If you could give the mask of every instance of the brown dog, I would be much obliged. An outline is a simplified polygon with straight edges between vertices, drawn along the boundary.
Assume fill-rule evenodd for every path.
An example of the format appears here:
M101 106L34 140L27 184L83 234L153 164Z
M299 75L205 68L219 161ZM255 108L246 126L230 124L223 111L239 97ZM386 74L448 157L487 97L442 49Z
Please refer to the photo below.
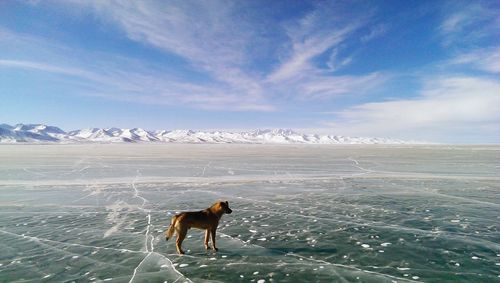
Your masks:
M169 228L165 233L167 242L173 235L177 231L176 247L178 254L185 254L181 247L183 241L189 228L196 228L205 230L205 239L204 243L206 250L210 249L209 243L209 235L211 235L213 248L217 252L216 243L216 230L220 219L224 213L231 214L232 212L227 201L221 201L216 203L204 210L195 212L184 212L173 216Z

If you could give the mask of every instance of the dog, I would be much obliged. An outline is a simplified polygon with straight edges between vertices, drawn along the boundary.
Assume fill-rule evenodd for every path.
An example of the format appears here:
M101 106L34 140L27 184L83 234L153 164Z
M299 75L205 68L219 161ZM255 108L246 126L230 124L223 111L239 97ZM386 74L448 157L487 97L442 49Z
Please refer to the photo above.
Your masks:
M214 251L218 251L216 244L216 230L223 214L230 214L233 212L229 207L228 201L220 201L215 203L210 207L204 210L193 212L183 212L172 217L171 223L165 234L167 242L173 236L175 231L177 233L176 244L176 249L178 254L185 254L181 246L189 228L195 228L205 230L205 236L204 245L207 250L211 248L209 244L209 236L211 236Z

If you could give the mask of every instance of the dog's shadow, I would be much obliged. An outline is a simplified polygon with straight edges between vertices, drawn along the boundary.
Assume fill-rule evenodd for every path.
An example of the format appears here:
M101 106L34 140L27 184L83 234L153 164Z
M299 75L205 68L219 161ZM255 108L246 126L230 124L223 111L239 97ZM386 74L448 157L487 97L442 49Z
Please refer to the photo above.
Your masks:
M305 256L314 255L331 255L339 253L336 247L312 247L308 246L292 247L274 244L270 247L263 246L252 243L242 244L242 241L232 236L225 236L218 240L219 251L217 252L210 250L201 250L203 232L196 231L192 235L187 243L187 247L191 250L187 254L188 256L199 257L220 257L235 258L249 256L282 256L288 254L293 254Z
M289 247L276 247L268 248L262 247L258 249L236 249L232 248L228 249L221 248L218 252L210 251L201 252L197 251L189 254L192 256L197 257L220 257L235 258L249 256L282 256L288 254L292 254L308 256L312 254L317 255L330 255L338 253L336 248L322 248L300 247L291 248Z
M323 248L303 247L292 247L294 248L287 247L283 247L283 248L279 247L275 247L273 248L266 248L268 249L277 252L277 253L286 254L290 253L299 254L301 253L306 254L312 253L317 254L335 254L337 253L337 249L332 247L333 248Z

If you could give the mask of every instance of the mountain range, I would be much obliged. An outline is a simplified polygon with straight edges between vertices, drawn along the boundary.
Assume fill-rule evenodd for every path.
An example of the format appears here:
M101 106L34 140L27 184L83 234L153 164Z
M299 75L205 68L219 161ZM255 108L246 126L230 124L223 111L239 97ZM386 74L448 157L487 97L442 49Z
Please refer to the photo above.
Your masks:
M164 130L149 131L139 128L128 129L114 128L90 128L66 132L57 127L40 124L18 124L13 126L5 124L0 124L0 143L111 143L134 142L179 143L225 143L248 144L413 144L418 142L398 140L399 139L378 138L350 137L335 135L302 134L289 129L272 129L237 132L221 131Z

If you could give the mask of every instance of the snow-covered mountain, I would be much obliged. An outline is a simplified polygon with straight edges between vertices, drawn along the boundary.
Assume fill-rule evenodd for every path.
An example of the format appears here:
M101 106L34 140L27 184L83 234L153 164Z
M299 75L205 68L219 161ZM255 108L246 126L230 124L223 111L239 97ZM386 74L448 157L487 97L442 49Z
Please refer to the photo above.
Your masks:
M141 141L145 142L154 141L160 141L152 132L149 132L140 128L127 129L111 128L107 129L93 128L89 128L87 129L78 130L72 131L67 133L68 138L73 141L103 142L132 142Z
M378 138L347 137L343 136L331 135L301 134L289 129L259 130L243 132L209 131L175 130L169 131L165 130L149 131L139 128L128 129L112 128L103 129L101 128L91 128L66 132L57 127L38 124L19 124L12 126L5 124L0 124L0 143L44 143L48 142L79 143L91 142L104 143L137 142L182 143L236 143L240 144L244 143L249 144L411 144L417 142L408 142L396 139Z
M57 142L63 140L67 138L67 133L57 127L43 125L41 124L19 124L12 126L5 124L0 124L0 142L43 142Z

